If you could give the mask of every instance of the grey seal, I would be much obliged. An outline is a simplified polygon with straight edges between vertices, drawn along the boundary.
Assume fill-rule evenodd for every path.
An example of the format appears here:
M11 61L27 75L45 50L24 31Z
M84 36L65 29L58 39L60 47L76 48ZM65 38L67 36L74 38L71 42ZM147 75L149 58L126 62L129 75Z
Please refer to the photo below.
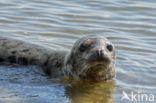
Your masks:
M16 63L24 65L36 65L42 68L42 69L45 73L54 77L61 76L66 76L79 79L93 81L104 81L113 79L115 76L115 62L116 64L115 48L111 42L109 40L102 36L96 35L89 35L81 38L76 41L70 51L56 50L55 50L41 46L36 44L30 43L23 41L9 38L5 37L0 37L0 62L5 62Z

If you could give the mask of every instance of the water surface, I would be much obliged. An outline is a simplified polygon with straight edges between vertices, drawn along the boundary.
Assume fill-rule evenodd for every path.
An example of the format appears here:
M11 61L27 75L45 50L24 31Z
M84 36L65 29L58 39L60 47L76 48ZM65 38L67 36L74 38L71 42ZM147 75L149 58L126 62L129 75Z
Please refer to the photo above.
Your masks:
M91 83L79 81L58 80L57 78L48 78L35 67L27 67L11 65L0 65L0 103L65 103L127 103L131 103L134 101L121 100L124 91L130 97L132 92L137 94L142 93L147 94L151 94L155 96L155 101L152 103L156 102L156 37L156 0L84 0L13 0L0 0L0 35L18 39L46 46L50 48L70 50L71 47L76 40L84 35L88 35L92 34L99 35L103 35L113 42L116 48L117 61L116 70L116 80L104 83ZM140 103L148 103L145 100Z

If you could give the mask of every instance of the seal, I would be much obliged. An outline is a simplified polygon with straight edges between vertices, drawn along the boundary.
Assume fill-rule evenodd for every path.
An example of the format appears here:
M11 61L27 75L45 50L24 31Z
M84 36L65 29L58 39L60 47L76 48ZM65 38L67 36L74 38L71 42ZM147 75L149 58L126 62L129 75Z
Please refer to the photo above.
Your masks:
M35 65L41 67L43 71L47 74L53 76L51 77L64 76L68 76L74 78L85 80L94 81L104 81L113 79L115 76L115 62L116 64L115 48L111 42L109 40L102 36L96 35L89 35L81 38L76 41L70 51L56 50L49 48L44 47L36 44L30 43L23 41L9 38L5 37L0 37L0 62L19 63L17 64L26 65Z

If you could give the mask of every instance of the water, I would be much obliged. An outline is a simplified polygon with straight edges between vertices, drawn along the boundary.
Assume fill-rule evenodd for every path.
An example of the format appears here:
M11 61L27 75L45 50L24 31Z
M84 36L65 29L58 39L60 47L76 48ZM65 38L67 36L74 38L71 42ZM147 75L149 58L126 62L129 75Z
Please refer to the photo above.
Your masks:
M156 45L156 1L154 0L104 0L38 0L0 0L0 35L23 40L34 43L57 49L65 49L69 50L75 41L80 37L92 34L105 36L113 42L116 48L117 61L116 70L116 80L104 83L91 83L79 81L59 80L56 78L48 78L37 69L39 68L31 67L25 67L10 65L0 65L0 103L66 103L132 103L137 101L121 100L124 91L130 97L132 93L137 94L137 100L139 100L138 94L145 93L148 97L150 94L155 96L155 101L141 101L141 103L156 103Z

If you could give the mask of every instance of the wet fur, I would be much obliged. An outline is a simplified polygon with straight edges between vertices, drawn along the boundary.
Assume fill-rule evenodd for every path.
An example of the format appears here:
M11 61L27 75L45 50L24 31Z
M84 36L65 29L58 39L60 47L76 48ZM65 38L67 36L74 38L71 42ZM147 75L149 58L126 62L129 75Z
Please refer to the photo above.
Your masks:
M63 65L63 61L66 54L66 51L58 51L50 49L34 44L29 43L22 41L9 38L5 37L0 37L0 62L4 62L15 63L23 65L36 65L42 67L44 72L47 74L55 75L57 71L57 75L63 74L61 69Z
M107 63L99 70L101 77L96 74L97 72L93 70L95 69L98 70L98 68L96 69L97 65L95 68L89 64L89 61L92 54L92 48L85 53L81 53L78 49L81 43L86 42L90 43L90 41L85 41L89 38L92 38L92 36L87 36L82 38L81 38L75 43L70 52L66 51L63 51L55 50L34 44L33 44L18 40L5 37L0 37L0 62L5 62L16 63L24 65L36 65L42 67L43 71L47 74L54 76L58 76L62 75L71 76L69 77L84 79L98 81L103 81L112 79L115 75L115 51L111 54L110 59L111 60L109 65L107 65ZM106 39L102 37L94 36L93 37L93 38L97 38L97 41L102 40L102 45L100 44L95 43L95 47L97 46L101 47L101 46L105 45L105 42L111 43Z

